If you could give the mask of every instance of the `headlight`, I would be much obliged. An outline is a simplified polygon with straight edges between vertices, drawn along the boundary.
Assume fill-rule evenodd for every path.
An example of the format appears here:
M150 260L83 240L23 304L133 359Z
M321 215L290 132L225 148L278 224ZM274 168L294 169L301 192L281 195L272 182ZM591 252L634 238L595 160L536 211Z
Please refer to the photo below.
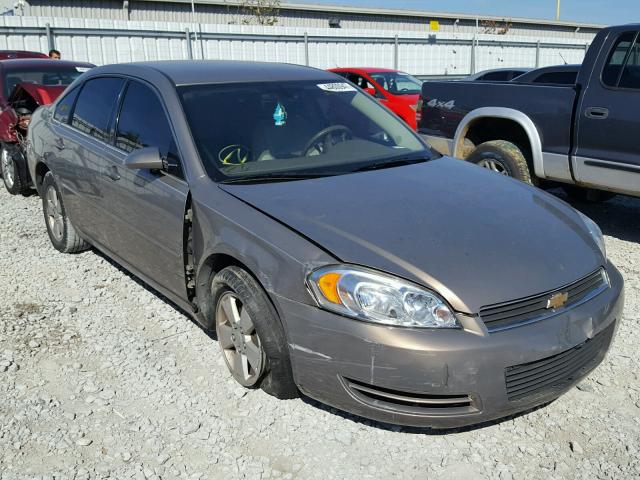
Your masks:
M584 223L589 232L600 249L605 259L607 257L606 253L606 249L603 235L601 230L597 224L591 219L589 217L578 211L578 212Z
M406 281L367 269L353 266L329 266L315 271L308 277L308 284L319 304L324 308L347 316L366 321L395 326L427 328L459 328L460 326L454 314L445 302L436 294Z

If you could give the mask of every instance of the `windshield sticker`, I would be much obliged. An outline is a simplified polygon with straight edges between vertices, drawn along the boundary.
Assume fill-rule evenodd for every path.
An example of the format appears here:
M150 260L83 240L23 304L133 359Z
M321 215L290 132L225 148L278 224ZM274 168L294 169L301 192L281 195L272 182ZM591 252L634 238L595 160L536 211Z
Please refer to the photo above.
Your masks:
M92 68L88 67L83 67L77 66L76 69L79 73L84 73L90 70Z
M287 113L284 107L284 106L279 103L278 104L274 112L273 117L275 124L275 126L280 127L286 125Z
M353 92L357 91L356 88L349 84L344 82L338 82L336 83L318 84L319 88L325 91L332 92Z

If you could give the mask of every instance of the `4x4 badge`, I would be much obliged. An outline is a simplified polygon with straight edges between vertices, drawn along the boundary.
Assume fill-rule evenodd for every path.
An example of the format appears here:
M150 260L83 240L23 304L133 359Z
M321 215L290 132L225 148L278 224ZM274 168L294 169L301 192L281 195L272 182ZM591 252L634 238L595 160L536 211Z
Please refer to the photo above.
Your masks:
M559 308L563 306L567 303L569 296L567 292L560 292L562 293L557 293L553 295L547 300L547 304L546 309L555 309Z

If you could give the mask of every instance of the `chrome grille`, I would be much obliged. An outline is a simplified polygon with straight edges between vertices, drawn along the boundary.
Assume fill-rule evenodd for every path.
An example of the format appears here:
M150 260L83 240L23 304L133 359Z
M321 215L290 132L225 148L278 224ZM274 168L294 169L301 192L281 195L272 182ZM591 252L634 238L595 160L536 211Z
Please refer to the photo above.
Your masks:
M606 289L609 285L606 273L602 268L591 274L565 287L521 300L482 308L480 312L480 316L490 332L511 328L547 318L567 309L574 307L594 297ZM564 293L568 295L566 303L558 309L549 308L549 301L554 295Z

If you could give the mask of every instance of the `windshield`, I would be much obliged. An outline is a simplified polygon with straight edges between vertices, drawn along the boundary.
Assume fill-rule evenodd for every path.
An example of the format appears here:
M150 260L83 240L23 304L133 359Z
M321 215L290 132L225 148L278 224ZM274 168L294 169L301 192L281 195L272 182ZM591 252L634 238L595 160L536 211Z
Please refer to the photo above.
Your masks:
M410 157L431 158L431 152L411 130L369 96L346 82L325 81L268 82L219 85L215 84L184 86L178 89L192 134L201 157L210 176L216 181L272 175L291 176L320 176L347 173L364 168L368 165Z
M408 74L401 72L376 72L369 75L382 87L391 94L400 95L411 95L420 94L422 89L422 81Z
M11 93L16 86L21 83L29 83L47 86L66 86L70 84L88 68L65 65L64 66L53 68L49 66L45 69L31 68L32 69L11 70L6 72L4 91L5 98L8 98Z

